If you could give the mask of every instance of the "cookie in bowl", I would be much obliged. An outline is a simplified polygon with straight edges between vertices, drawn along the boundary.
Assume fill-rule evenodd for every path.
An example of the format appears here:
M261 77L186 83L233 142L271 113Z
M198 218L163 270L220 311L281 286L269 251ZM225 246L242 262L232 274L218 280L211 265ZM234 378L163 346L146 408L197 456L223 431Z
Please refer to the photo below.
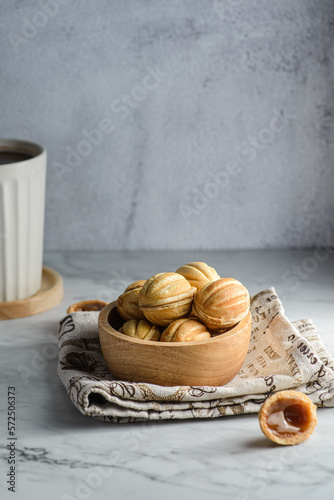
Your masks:
M166 328L161 336L161 342L184 342L202 340L210 339L211 337L210 333L202 323L193 319L183 318L173 322Z
M143 313L140 309L138 302L139 298L139 294L146 280L141 280L133 283L129 285L123 293L118 297L117 302L117 309L121 317L126 321L133 319L146 319Z
M209 330L220 331L223 333L226 329L235 325L241 321L248 314L250 302L249 295L247 288L238 281L232 278L222 278L204 286L195 296L192 312L192 315L198 318Z
M146 281L139 294L139 306L147 320L156 325L163 326L167 326L174 321L189 315L192 307L193 297L197 290L185 278L179 274L170 272L156 274Z
M119 332L130 337L136 338L149 341L159 341L161 335L158 327L145 320L138 320L133 319L126 322L123 325L120 329Z
M214 268L209 266L203 262L191 262L177 269L176 272L186 278L189 283L199 291L205 285L220 278L220 277Z
M99 329L99 338L102 354L110 371L114 378L131 382L139 382L167 386L218 386L226 384L236 376L246 358L251 332L251 317L250 312L233 328L224 334L198 341L150 341L129 336L119 332L123 324L116 307L116 303L112 302L101 312L98 319Z

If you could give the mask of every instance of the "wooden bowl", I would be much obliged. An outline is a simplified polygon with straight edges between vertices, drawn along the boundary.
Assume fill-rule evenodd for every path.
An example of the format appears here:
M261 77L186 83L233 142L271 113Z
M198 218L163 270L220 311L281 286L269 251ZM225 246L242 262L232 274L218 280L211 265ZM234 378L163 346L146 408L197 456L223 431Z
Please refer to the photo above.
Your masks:
M132 338L116 331L125 323L118 314L115 301L109 304L100 312L98 321L100 344L103 356L112 375L121 380L132 382L143 382L166 386L218 386L225 385L234 378L240 369L245 359L249 345L251 330L251 317L250 312L230 331L207 340L187 342L168 342L148 341Z

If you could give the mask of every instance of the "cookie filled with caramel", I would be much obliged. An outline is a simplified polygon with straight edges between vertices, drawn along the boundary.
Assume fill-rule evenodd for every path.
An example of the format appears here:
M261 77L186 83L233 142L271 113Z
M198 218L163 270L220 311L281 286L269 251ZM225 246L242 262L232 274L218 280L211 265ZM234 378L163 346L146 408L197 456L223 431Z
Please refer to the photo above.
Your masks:
M80 301L70 305L67 309L67 314L69 314L75 312L99 311L101 311L107 304L107 302L96 299L92 299L90 300L86 300Z
M316 406L313 403L306 395L298 391L292 390L288 390L278 392L269 397L263 404L258 415L261 429L267 438L276 443L283 445L293 445L298 444L308 439L313 432L317 424Z

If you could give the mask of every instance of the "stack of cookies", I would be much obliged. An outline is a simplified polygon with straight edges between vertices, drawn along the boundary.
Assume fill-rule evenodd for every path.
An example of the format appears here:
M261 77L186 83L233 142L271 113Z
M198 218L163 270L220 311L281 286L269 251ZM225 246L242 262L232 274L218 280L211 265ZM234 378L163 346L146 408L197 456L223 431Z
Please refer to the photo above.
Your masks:
M117 298L117 311L125 322L119 331L124 334L139 339L167 342L184 342L209 339L213 336L224 333L232 328L246 316L249 310L249 294L247 288L238 281L232 278L220 278L215 269L202 262L192 262L181 267L174 272L159 273L146 280L137 281L128 286L124 292Z

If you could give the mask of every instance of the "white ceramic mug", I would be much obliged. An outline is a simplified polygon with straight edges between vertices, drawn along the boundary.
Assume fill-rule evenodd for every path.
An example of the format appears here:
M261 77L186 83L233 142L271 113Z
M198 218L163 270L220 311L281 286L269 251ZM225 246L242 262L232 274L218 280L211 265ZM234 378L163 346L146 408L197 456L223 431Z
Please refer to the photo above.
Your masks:
M45 201L46 151L40 145L20 140L0 139L0 302L6 302L24 299L34 295L41 287L43 259L44 209Z

